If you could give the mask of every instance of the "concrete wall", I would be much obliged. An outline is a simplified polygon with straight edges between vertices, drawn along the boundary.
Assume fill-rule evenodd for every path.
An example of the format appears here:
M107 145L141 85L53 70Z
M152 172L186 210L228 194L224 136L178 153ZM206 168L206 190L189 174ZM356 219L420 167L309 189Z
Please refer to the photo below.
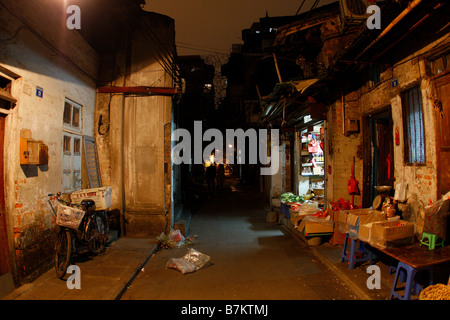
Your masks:
M0 61L1 66L17 74L18 78L12 81L12 94L17 100L17 104L6 120L5 145L5 195L10 247L13 269L16 273L16 283L31 280L49 267L52 261L54 218L47 202L49 193L55 193L62 190L62 143L64 102L66 97L83 106L83 121L82 134L93 136L93 116L95 104L95 78L98 66L98 56L76 32L65 27L65 8L62 2L58 5L46 2L21 1L3 1L0 7L0 39L8 39L1 42ZM28 130L34 140L42 140L49 148L49 162L47 166L27 165L19 165L19 150L20 132L24 129ZM43 88L43 98L36 96L36 86ZM47 23L41 23L44 16Z
M106 127L100 127L100 133L96 132L103 182L112 186L112 210L120 216L123 234L136 237L155 237L165 230L166 226L171 224L171 174L170 151L171 145L170 136L172 116L172 97L113 94L107 94L98 94L96 105L96 120L101 114L109 126L109 132L104 134ZM145 27L130 33L130 38L118 39L120 45L115 53L115 67L119 70L117 77L108 85L133 87L142 86L173 87L174 84L170 74L162 67L162 59L166 59L165 65L169 65L168 60L173 49L170 43L174 43L174 21L169 17L152 13L148 13L141 17L150 27L151 33ZM165 51L160 45L165 44Z

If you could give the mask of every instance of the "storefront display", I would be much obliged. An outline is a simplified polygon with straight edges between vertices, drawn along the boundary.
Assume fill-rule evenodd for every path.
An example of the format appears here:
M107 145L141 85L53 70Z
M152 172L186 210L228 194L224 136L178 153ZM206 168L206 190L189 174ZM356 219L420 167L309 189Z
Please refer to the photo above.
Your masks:
M306 129L301 132L301 175L304 176L324 176L324 163L323 138L323 129L321 125L320 126L316 126Z
M325 161L324 142L324 135L323 122L313 126L308 127L298 132L299 145L298 143L299 157L299 178L298 194L306 194L313 191L323 194L324 190Z

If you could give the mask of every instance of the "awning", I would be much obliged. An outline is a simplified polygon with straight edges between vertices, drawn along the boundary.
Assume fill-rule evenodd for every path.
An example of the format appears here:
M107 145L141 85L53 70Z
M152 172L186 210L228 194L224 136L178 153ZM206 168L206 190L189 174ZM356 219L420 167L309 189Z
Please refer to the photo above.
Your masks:
M260 118L264 121L270 121L278 117L285 119L287 121L292 120L293 113L300 112L309 106L306 104L301 104L284 99L292 94L303 95L308 88L317 83L321 79L314 78L304 80L288 82L278 83L275 87L271 95L261 101L262 110L264 110ZM295 122L300 115L295 114Z
M299 81L295 81L291 82L294 87L296 88L297 92L299 92L303 94L305 90L309 87L313 85L319 81L319 79L315 78L311 79L303 80Z
M0 88L0 99L6 100L15 104L17 101L11 94L4 90Z

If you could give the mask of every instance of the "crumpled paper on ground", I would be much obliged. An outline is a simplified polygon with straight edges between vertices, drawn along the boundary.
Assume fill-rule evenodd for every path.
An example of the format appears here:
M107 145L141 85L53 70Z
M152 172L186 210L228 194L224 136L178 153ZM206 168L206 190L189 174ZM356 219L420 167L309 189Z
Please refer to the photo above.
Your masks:
M207 263L210 261L210 257L190 247L187 254L181 258L170 258L166 265L169 268L176 269L183 274L190 273L200 269Z

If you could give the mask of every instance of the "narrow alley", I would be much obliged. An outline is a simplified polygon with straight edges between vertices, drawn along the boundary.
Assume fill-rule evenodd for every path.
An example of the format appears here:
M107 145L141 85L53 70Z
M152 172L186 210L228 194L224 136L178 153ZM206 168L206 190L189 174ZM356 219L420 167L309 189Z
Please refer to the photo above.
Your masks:
M450 1L444 0L263 0L196 3L178 0L94 0L90 1L0 0L0 237L0 300L108 300L126 304L127 316L138 311L128 307L132 300L153 301L158 306L144 311L175 312L174 305L211 301L283 301L291 305L285 311L296 312L298 301L347 301L348 305L360 300L450 300L450 134ZM174 265L194 249L210 259L194 272L182 273ZM162 241L179 231L175 245ZM343 309L329 308L337 315Z
M216 191L214 195L205 201L197 212L193 213L190 234L198 236L190 247L210 256L210 263L194 273L184 274L174 269L167 269L166 264L170 258L181 257L187 253L187 247L162 249L151 258L124 294L121 299L176 300L206 300L210 299L239 300L339 300L356 299L354 293L317 259L307 245L286 232L281 225L266 222L266 213L261 195L249 189L233 185L223 191Z

